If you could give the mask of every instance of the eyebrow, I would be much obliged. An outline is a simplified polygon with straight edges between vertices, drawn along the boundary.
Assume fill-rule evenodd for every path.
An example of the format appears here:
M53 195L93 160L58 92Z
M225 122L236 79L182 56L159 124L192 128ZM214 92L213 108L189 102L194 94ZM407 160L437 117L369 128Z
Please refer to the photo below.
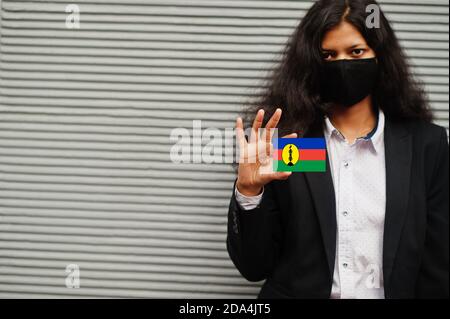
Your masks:
M348 48L350 49L354 49L355 48L365 46L363 47L367 46L361 43L353 45L352 46ZM322 51L327 52L334 52L335 50L330 49L322 48Z
M361 43L358 44L354 45L349 48L352 49L359 47L365 46L367 46Z

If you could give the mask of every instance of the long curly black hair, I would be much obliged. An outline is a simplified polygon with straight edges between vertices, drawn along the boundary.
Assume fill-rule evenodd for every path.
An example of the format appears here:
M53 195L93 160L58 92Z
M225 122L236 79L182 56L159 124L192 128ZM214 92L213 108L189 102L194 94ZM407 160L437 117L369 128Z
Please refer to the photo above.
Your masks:
M283 115L279 125L280 132L290 133L297 132L301 135L315 124L323 124L324 117L331 106L323 102L320 93L320 69L324 61L321 46L324 35L344 19L358 29L370 47L375 51L380 67L379 78L372 96L374 103L383 110L387 118L393 121L400 121L411 119L432 120L432 116L422 84L414 78L410 71L407 59L391 26L384 14L380 8L380 28L366 28L366 21L368 14L366 10L368 5L374 4L379 6L375 0L319 0L312 6L295 31L284 51L281 63L274 69L266 80L263 91L246 104L243 116L246 125L251 123L258 109L265 109L266 122L279 106L283 111Z

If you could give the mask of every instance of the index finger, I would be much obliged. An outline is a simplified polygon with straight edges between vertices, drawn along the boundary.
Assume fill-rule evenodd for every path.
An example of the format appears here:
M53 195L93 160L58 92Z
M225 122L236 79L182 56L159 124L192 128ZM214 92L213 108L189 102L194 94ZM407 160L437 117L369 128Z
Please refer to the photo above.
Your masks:
M272 139L273 134L271 132L273 128L276 128L281 118L282 114L282 110L279 108L278 108L267 123L265 132L266 138L266 144L270 144Z
M279 108L277 108L275 112L272 116L268 122L266 126L266 130L267 129L275 128L278 124L281 118L282 112L283 111Z

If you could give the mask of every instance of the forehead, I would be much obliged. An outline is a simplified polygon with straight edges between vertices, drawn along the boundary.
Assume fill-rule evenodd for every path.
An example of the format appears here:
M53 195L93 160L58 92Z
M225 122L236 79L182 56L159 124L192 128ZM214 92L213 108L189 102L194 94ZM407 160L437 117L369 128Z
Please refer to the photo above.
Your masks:
M349 48L354 46L361 45L367 45L366 41L362 35L356 27L349 23L344 21L337 26L326 33L322 41L322 49L327 50L341 50Z

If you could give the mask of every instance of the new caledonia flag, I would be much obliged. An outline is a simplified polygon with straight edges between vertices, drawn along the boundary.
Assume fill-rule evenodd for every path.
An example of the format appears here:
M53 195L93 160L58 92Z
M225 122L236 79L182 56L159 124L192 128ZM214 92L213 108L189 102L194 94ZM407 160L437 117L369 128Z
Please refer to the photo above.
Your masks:
M326 172L326 143L324 138L277 138L273 140L274 152L273 170L276 172Z

